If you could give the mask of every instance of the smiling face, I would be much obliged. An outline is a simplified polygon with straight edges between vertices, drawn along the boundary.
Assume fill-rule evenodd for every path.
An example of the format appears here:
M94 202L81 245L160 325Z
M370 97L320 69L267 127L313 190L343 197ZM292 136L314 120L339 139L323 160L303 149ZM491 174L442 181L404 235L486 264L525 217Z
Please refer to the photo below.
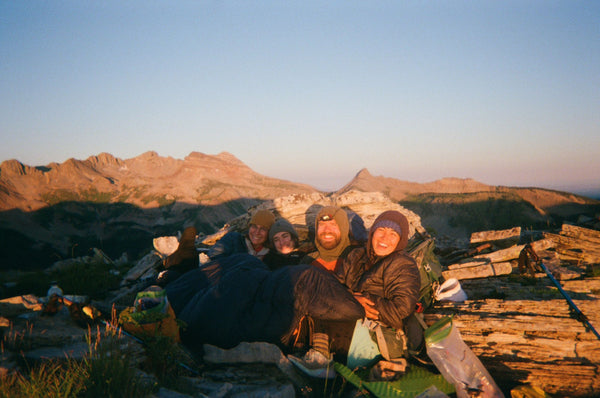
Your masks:
M327 221L321 220L318 222L317 233L317 239L320 245L324 248L328 250L332 249L336 247L340 244L341 240L341 232L339 227L337 223L333 218Z
M372 238L372 248L374 252L377 256L386 256L393 252L396 248L400 240L400 236L397 232L390 228L385 227L381 227L376 229L373 233Z
M267 239L268 235L268 229L262 226L254 224L251 224L248 232L248 236L253 246L256 248L264 245Z
M275 247L278 252L282 254L288 254L295 250L295 244L291 234L285 231L275 233L272 240Z

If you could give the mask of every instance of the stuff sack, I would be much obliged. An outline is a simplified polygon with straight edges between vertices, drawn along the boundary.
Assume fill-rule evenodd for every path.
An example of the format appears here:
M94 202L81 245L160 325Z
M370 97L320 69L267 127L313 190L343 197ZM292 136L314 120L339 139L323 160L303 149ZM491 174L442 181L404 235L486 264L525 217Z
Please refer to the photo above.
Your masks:
M378 349L384 359L390 361L408 356L407 341L406 335L403 331L388 327L376 321L365 319L364 322L370 331L371 338L377 342Z
M437 301L445 301L462 302L466 300L467 296L461 286L459 281L455 278L450 278L437 287L434 293L434 296Z
M152 286L144 291L137 293L133 307L128 307L121 312L118 319L119 325L127 332L142 339L159 336L169 337L176 342L180 342L179 329L179 325L174 312L167 298L166 291L157 286Z

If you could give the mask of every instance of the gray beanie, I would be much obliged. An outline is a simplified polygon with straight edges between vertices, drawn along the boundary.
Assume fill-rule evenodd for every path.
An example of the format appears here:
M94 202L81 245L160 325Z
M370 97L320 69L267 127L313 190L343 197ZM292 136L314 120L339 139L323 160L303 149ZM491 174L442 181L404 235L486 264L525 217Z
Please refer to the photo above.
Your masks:
M292 224L285 219L281 218L275 221L271 227L269 231L269 241L272 242L274 235L280 232L286 232L290 233L293 238L297 241L298 239L298 235L295 229Z

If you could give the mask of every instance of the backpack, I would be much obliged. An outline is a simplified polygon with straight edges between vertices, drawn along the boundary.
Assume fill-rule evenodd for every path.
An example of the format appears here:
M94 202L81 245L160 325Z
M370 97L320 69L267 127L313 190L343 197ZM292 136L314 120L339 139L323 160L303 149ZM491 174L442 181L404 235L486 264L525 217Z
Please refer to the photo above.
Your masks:
M421 312L431 307L434 302L434 294L437 288L442 281L442 268L437 257L433 252L434 246L434 240L430 238L423 240L410 242L406 250L415 260L417 263L420 275L421 285L417 312Z

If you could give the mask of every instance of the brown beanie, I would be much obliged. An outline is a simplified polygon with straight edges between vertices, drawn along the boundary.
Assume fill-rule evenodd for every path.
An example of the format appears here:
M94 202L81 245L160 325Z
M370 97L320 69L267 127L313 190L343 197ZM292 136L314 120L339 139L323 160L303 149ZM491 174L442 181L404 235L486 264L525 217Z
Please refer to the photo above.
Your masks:
M275 221L275 217L270 211L266 210L259 210L251 217L250 224L258 225L263 227L268 230L272 226Z

